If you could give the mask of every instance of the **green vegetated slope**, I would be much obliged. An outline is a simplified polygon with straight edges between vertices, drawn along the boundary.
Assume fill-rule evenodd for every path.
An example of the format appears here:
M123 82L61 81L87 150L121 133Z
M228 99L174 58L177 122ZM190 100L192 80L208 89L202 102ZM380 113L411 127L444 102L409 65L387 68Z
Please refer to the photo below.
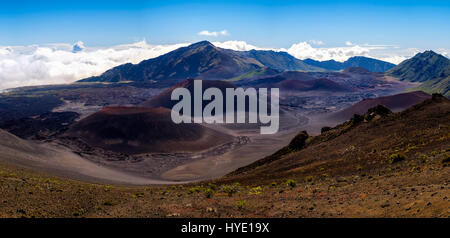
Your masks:
M443 56L432 51L425 51L425 52L417 54L410 59L404 61L397 66L386 72L388 75L396 77L402 80L413 82L418 82L423 83L418 87L411 90L422 90L428 93L440 93L446 96L450 96L449 88L450 88L449 80L450 74L450 60Z

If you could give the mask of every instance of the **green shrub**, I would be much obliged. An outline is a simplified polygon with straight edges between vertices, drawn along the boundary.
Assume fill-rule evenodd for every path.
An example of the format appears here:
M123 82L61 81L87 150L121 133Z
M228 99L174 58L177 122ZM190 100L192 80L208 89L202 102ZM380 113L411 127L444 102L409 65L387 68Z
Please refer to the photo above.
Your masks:
M404 151L407 153L414 150L417 150L418 147L416 146L410 146Z
M217 185L213 183L209 183L208 185L210 189L214 190L215 192L217 189Z
M238 200L236 203L236 207L239 209L244 209L247 205L247 201L245 200Z
M314 177L312 176L307 176L305 179L306 182L312 182L314 179Z
M392 163L396 163L404 160L407 158L406 155L399 153L395 153L391 155L390 157L390 161L391 165Z
M291 179L287 179L285 182L286 185L293 188L294 187L296 187L297 183L295 180Z
M258 187L251 188L249 192L250 195L254 195L261 194L263 190L262 189L259 185Z
M104 191L107 192L111 190L112 188L112 186L108 185L104 187Z
M188 194L199 193L201 192L201 187L199 186L194 186L196 187L192 187L188 189L187 188L187 192Z
M204 192L204 194L206 198L210 198L214 196L216 192L214 192L216 191L210 188L207 188Z
M132 197L135 198L139 198L144 197L144 193L140 192L139 193L133 194Z
M232 184L234 185L225 185L222 187L222 191L227 194L228 194L229 197L232 197L232 195L238 192L239 188L240 187L236 184Z

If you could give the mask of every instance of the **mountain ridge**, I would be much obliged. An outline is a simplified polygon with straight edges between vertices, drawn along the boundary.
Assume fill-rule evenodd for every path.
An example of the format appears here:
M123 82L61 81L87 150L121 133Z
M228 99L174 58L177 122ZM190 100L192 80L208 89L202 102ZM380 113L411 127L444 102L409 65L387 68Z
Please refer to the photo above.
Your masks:
M307 64L333 71L337 71L345 69L351 67L361 67L366 69L372 72L384 72L396 66L395 64L367 57L361 56L353 56L343 62L339 62L334 60L320 61L314 60L309 58L302 61Z
M298 59L286 52L267 50L236 51L229 49L220 48L207 41L201 41L185 47L182 47L160 56L142 61L137 64L126 63L112 68L98 76L94 76L76 81L79 82L115 82L132 81L136 82L147 81L182 80L189 78L194 78L208 80L229 80L252 72L256 73L264 69L271 69L277 71L309 71L320 72L328 70L314 65L308 64L309 61L305 61ZM357 66L366 67L370 70L379 69L384 69L389 63L364 57L362 58L354 57L348 61L348 66Z
M415 56L402 62L398 65L385 73L389 75L400 78L402 80L413 82L424 82L430 79L440 77L447 77L450 72L450 60L447 58L430 50L424 52L416 54Z

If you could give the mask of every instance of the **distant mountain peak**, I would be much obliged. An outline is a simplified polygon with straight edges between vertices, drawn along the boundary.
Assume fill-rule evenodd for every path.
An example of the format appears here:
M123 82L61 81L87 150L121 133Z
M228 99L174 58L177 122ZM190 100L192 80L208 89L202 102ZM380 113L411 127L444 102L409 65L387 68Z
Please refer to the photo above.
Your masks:
M432 50L427 50L421 53L418 54L427 55L440 55Z
M418 53L411 58L409 59L426 59L431 57L435 57L445 59L449 60L448 59L448 58L432 50L426 50L422 52L420 52Z
M392 76L397 77L403 80L414 82L424 82L438 77L445 78L449 76L450 70L450 60L447 58L431 50L428 50L417 54L413 57L402 62L397 66L388 71L387 73Z
M353 59L367 59L378 60L376 59L364 56L353 56L349 58L346 60Z
M192 44L187 47L191 47L206 46L211 46L215 47L212 43L206 40L202 41L200 41Z
M75 43L72 47L72 52L75 53L82 51L85 49L84 43L81 41L79 41Z
M418 53L410 59L414 59L425 60L434 57L444 59L448 59L448 58L442 55L437 53L432 50L426 50L426 51Z

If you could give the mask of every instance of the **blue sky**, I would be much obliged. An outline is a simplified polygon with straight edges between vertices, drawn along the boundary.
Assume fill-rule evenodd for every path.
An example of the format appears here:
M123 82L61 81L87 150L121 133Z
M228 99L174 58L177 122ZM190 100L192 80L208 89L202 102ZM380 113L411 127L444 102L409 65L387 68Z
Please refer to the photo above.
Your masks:
M79 1L9 1L0 7L0 45L21 45L55 43L73 43L79 40L90 46L108 46L133 42L144 39L154 44L171 44L183 42L193 42L205 39L213 41L241 40L261 47L286 48L297 42L314 40L324 42L327 47L342 46L347 40L357 44L393 45L405 48L450 48L450 1L307 1L173 1L169 0L161 1ZM202 36L197 33L204 30L213 31L227 30L228 35L212 36Z

